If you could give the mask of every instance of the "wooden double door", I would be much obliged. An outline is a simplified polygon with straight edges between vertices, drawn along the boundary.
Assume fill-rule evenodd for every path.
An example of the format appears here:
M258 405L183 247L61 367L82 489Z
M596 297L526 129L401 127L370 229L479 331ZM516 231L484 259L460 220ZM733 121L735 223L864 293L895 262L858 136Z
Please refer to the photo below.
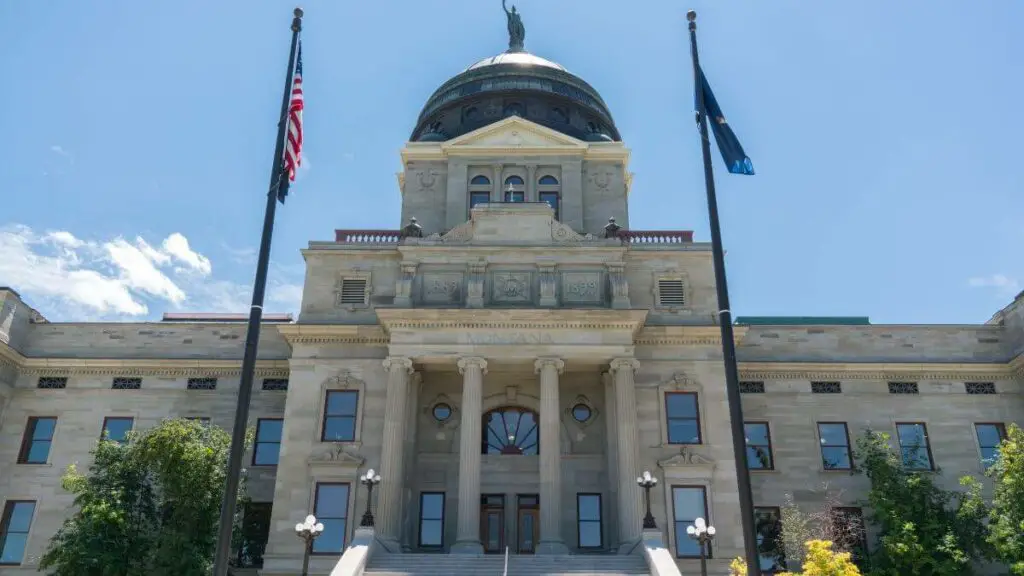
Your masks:
M519 554L531 554L535 553L539 537L539 496L535 494L521 494L515 496L515 519L512 552ZM506 498L504 494L486 494L481 496L481 538L485 553L503 553L506 545Z

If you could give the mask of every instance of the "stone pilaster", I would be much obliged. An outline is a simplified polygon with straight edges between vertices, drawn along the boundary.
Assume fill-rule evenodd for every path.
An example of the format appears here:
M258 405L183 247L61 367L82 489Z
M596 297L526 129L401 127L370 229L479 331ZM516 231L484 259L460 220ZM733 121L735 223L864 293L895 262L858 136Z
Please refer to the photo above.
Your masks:
M525 202L537 202L538 198L536 178L536 173L538 166L533 164L527 166L527 179L525 193Z
M617 451L618 509L620 553L627 552L635 547L641 536L641 490L635 481L638 471L638 434L634 374L639 365L635 358L619 358L611 361L611 370L614 376L618 446Z
M613 374L604 371L602 378L604 388L606 433L606 450L608 477L608 490L611 502L617 502L618 492L617 470L618 466L617 407ZM617 506L608 506L607 522L612 526L618 526L617 520L619 516ZM617 529L609 534L609 541L616 542L610 537L613 535L617 536Z
M461 411L457 534L456 541L451 549L452 553L480 554L483 550L480 538L480 476L482 417L482 380L487 368L487 360L477 357L468 357L459 359L457 366L464 379Z
M484 304L484 280L487 264L486 262L474 262L469 264L469 274L467 282L467 289L466 308L482 308Z
M414 261L404 261L400 263L401 273L399 278L396 283L396 292L394 305L400 307L412 307L412 289L418 263Z
M403 357L389 357L382 362L388 373L380 469L381 477L378 500L378 525L380 537L388 542L397 543L401 536L401 526L404 477L407 400L409 393L409 376L413 371L411 359Z
M492 165L494 176L493 186L491 198L491 203L499 203L504 201L502 178L504 165L500 163L497 163Z
M624 270L624 263L618 262L610 262L605 264L608 271L612 297L611 306L614 309L630 309L630 304L628 289L628 284Z
M539 276L539 288L540 295L539 302L539 306L544 307L553 307L557 305L556 291L556 264L553 262L538 262Z
M562 539L560 521L562 512L561 495L561 470L559 376L564 370L564 361L556 358L542 358L535 361L535 369L540 375L539 453L540 459L540 535L537 552L543 554L567 554L568 550Z

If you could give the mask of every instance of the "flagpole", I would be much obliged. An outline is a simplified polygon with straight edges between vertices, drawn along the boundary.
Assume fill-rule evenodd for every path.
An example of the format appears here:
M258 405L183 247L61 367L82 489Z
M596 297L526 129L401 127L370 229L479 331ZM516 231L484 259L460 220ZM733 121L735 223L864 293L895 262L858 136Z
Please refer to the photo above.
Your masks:
M244 449L244 445L258 348L272 237L280 180L286 177L283 172L284 140L288 122L288 115L298 39L301 30L303 12L301 8L296 8L291 26L292 37L282 105L280 114L266 207L247 331L236 410L233 426L227 475L218 529L213 571L213 576L226 576L231 552L231 544Z
M700 74L696 36L696 11L690 10L687 15L694 75L697 106L697 120L699 125L711 236L718 305L718 321L720 325L727 394L741 516L748 576L761 576L752 492L746 450L745 432L740 393L738 372L721 236L704 101L704 89Z

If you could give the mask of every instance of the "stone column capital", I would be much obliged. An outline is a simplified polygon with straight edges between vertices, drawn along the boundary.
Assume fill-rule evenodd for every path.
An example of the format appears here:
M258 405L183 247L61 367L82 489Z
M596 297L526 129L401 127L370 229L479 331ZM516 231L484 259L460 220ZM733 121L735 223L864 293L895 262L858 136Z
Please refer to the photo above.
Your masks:
M487 371L487 360L481 357L463 357L458 360L457 365L460 374L465 375L466 367L475 366L479 368L484 375Z
M407 373L411 374L413 371L413 363L411 359L407 357L391 356L384 359L382 363L385 369L389 371L398 370L403 370Z
M634 373L639 369L640 363L634 358L616 358L611 361L610 366L610 372L616 373L622 370L627 369Z
M540 373L545 367L550 366L556 369L558 374L563 374L565 365L564 361L558 358L549 357L547 358L540 358L535 361L535 373Z

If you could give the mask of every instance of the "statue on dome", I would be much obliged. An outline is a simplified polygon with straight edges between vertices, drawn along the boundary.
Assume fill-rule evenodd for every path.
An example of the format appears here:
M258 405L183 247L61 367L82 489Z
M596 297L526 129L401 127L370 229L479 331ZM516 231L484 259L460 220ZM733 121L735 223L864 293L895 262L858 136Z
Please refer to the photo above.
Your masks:
M510 12L506 5L507 0L502 0L502 5L507 17L507 25L509 36L509 52L520 52L524 51L525 28L520 15L514 4Z

